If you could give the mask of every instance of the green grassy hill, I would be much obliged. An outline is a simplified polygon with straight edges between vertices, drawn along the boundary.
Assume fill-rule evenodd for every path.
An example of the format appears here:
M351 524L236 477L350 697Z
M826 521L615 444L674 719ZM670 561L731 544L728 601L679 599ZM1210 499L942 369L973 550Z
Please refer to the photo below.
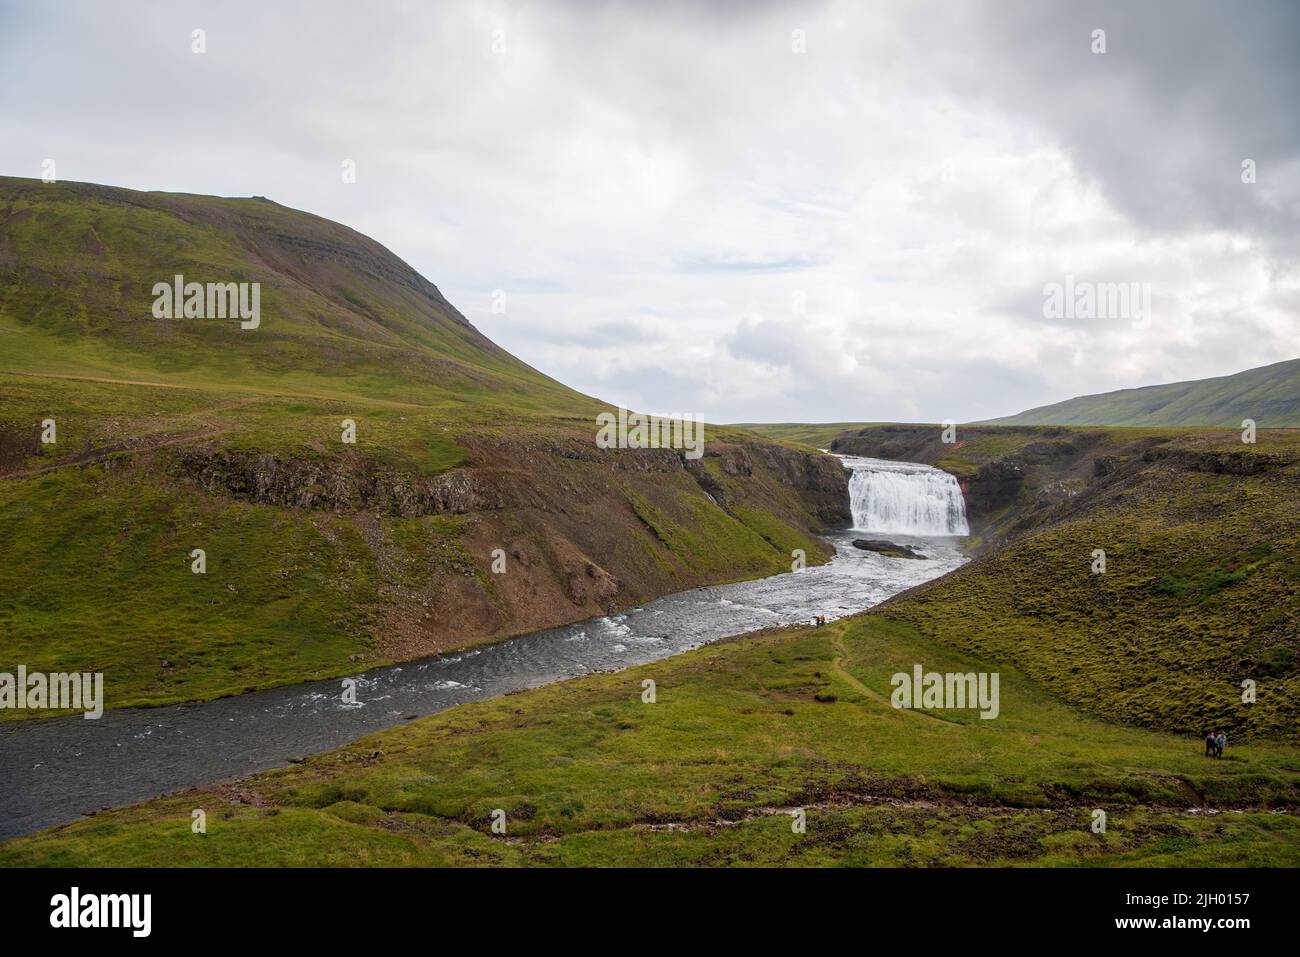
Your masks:
M989 420L975 425L1036 426L1066 425L1070 426L1195 427L1241 428L1243 419L1254 419L1258 428L1300 428L1300 359L1293 359L1227 376L1114 391L1109 393L1078 397L1009 416ZM848 433L887 426L883 423L749 423L736 426L776 440L798 443L818 448L830 448L833 440ZM920 427L909 424L895 427L905 428Z
M1009 416L990 420L989 424L1020 425L1056 425L1195 426L1240 428L1243 419L1253 419L1259 427L1300 428L1300 358L1220 377L1136 388L1074 398Z
M1017 667L1058 698L1114 722L1194 734L1218 726L1237 736L1295 739L1300 731L1300 517L1295 510L1300 488L1300 435L1277 431L1251 447L1214 435L1186 435L1148 446L1141 454L1108 460L1105 471L1022 526L1004 547L987 553L951 575L883 606L882 613L909 623L947 645ZM1242 702L1242 681L1254 681L1259 698L1253 705ZM1093 572L1096 549L1105 551L1105 573Z
M787 570L795 547L817 562L829 554L817 533L843 516L843 471L832 461L730 429L709 427L704 458L688 462L677 450L597 450L595 415L608 407L531 369L483 337L428 282L377 243L343 226L260 199L229 199L0 178L0 666L104 672L109 707L200 699L426 655L605 613L684 587ZM261 282L261 325L242 330L236 320L153 318L153 286L179 273L189 282ZM206 551L206 573L191 572L193 549ZM496 548L508 555L505 574L490 571ZM343 443L343 420L356 423L356 443ZM47 419L55 420L57 442L41 442ZM31 714L5 709L0 721Z
M258 198L240 199L136 191L88 184L58 183L0 177L0 334L6 370L128 379L209 389L414 402L587 412L596 404L525 365L483 337L432 285L381 245L341 225ZM171 283L177 273L192 281L261 283L261 326L242 330L234 320L153 318L154 283Z

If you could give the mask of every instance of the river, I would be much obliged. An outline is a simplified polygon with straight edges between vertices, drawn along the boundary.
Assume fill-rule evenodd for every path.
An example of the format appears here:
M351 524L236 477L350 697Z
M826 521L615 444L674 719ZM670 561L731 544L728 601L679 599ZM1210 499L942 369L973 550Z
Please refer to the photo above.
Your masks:
M0 840L77 819L82 814L286 765L290 756L314 754L343 745L365 735L458 705L587 674L660 660L717 640L761 628L853 614L963 564L958 533L967 531L960 493L951 477L930 468L846 457L855 522L882 521L887 527L835 532L829 537L837 552L830 563L748 582L694 589L669 595L623 613L589 620L442 657L386 667L355 676L356 703L345 703L340 679L284 687L196 704L108 711L97 721L75 716L0 724ZM851 546L865 532L886 533L891 540L916 545L928 560L892 559ZM909 521L925 534L902 534Z

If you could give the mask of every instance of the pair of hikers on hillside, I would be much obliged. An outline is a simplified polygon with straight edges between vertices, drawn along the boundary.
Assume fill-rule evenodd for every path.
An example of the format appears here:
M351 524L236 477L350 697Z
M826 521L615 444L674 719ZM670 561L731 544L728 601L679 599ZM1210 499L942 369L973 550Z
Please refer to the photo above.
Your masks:
M827 624L827 620L825 615L821 614L816 617L813 622L814 627L819 627Z
M1205 737L1205 756L1210 756L1216 758L1221 758L1223 754L1223 750L1226 744L1226 735L1219 731L1213 731Z

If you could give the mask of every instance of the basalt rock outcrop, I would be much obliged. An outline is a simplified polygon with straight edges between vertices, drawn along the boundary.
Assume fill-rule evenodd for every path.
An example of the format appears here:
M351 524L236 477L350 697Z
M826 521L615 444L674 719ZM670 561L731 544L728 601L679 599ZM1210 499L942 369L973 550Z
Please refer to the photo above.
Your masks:
M472 464L429 477L379 463L353 451L333 456L263 454L202 447L187 448L177 454L172 471L211 492L228 494L263 505L343 512L366 510L402 516L454 514L515 508L551 509L556 499L576 490L574 484L529 481L528 474L551 476L573 464L590 479L607 475L615 483L619 472L643 475L687 473L714 502L724 507L742 501L765 483L788 487L822 527L840 526L851 521L844 468L833 457L775 445L707 442L702 458L690 459L674 449L601 450L577 440L534 447L514 443L476 444Z
M262 505L342 512L368 510L403 516L453 514L523 505L529 490L493 480L490 473L461 468L427 478L379 465L361 455L349 454L327 459L194 448L180 453L174 472L197 483L208 492L228 494Z
M750 444L711 442L706 444L703 458L683 462L704 491L722 504L735 500L737 488L754 479L757 471L760 481L774 481L795 490L821 523L832 528L851 523L847 477L841 464L832 456L810 453L780 445L760 443Z

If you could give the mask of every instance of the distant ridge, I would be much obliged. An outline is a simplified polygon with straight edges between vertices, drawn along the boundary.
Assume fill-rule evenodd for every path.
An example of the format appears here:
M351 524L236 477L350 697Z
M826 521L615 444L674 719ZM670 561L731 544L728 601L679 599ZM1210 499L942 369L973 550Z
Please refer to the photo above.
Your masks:
M1300 359L1293 359L1225 376L1128 389L1079 397L1031 409L1011 416L987 420L991 424L1018 425L1082 425L1239 427L1243 419L1252 418L1259 427L1300 427Z

